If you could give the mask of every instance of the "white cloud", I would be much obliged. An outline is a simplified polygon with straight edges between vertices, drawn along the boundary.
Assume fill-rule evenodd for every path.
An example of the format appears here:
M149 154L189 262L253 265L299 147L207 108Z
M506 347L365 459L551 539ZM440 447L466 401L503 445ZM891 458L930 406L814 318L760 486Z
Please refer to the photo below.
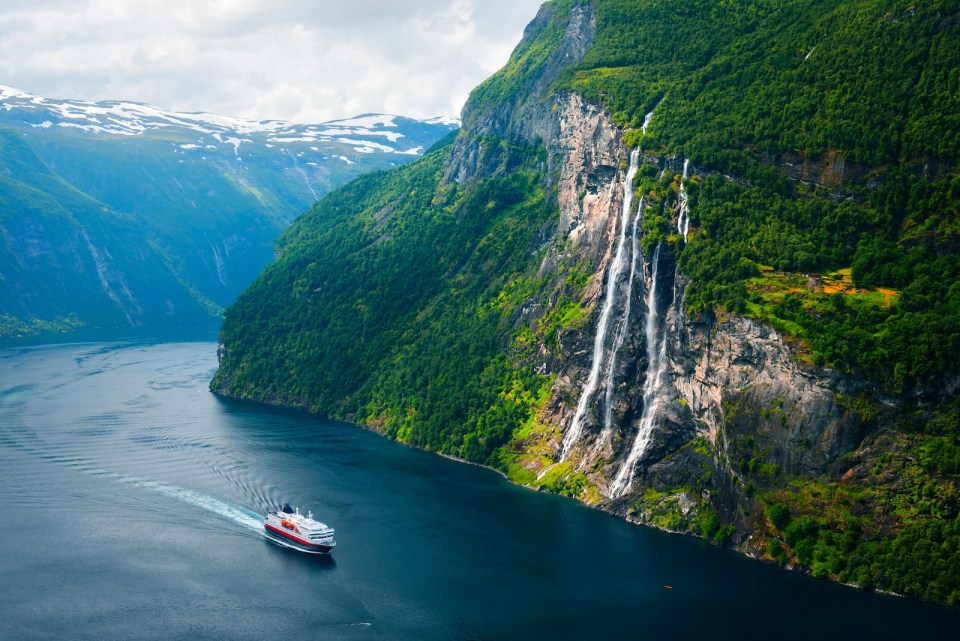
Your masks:
M218 0L0 0L0 83L49 97L94 100L113 99L145 102L176 111L205 111L249 118L317 122L368 112L381 112L418 117L458 114L470 90L504 63L537 9L541 0Z

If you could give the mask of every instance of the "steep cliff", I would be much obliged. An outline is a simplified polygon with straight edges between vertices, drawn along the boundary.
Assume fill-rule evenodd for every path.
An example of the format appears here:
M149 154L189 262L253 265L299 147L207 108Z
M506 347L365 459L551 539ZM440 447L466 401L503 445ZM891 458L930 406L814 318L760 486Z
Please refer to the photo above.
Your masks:
M215 391L301 407L357 421L400 441L499 468L519 483L574 497L638 522L688 533L824 577L950 602L960 602L957 416L960 301L955 153L917 133L918 122L945 133L958 110L942 93L917 89L948 70L956 50L959 8L948 3L921 11L890 2L817 2L803 8L775 3L556 2L546 3L504 69L472 92L457 140L402 170L359 180L320 203L281 239L278 258L226 314ZM886 123L899 144L881 141L873 114L850 120L851 109L915 105ZM871 57L874 42L898 41L909 54L878 67ZM862 76L890 79L883 90L856 95ZM829 88L831 98L817 105L811 93Z

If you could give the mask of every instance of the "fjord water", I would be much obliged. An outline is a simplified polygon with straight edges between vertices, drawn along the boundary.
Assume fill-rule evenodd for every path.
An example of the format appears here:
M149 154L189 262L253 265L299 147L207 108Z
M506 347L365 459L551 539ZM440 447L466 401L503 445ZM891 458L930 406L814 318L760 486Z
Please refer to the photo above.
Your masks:
M889 638L946 636L960 625L958 610L862 592L793 574L713 548L697 540L637 527L568 500L512 486L493 472L404 447L358 428L298 413L218 398L206 389L216 365L216 343L210 339L190 342L137 340L0 348L0 639L612 639ZM260 533L259 514L288 500L337 529L338 548L328 559L278 547Z

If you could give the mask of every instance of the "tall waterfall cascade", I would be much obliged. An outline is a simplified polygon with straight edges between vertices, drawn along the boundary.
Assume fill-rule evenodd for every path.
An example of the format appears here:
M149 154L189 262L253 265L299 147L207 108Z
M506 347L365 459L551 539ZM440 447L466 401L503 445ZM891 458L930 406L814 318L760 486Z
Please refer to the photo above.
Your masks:
M647 298L647 313L645 327L645 336L648 363L643 392L643 409L637 433L628 455L609 489L609 498L617 498L630 489L636 464L645 453L652 439L655 418L662 398L668 361L666 352L667 344L667 333L664 315L659 314L657 308L657 286L661 247L658 245L651 259L651 284ZM674 299L671 303L671 308L675 301L675 289Z
M619 327L611 353L605 382L604 425L601 437L597 443L598 447L608 440L612 432L612 414L617 356L627 337L629 330L634 283L637 270L638 256L642 259L638 236L638 229L645 207L645 199L641 198L638 206L638 210L633 220L631 236L631 258L629 278L625 295L625 301Z
M627 240L634 193L633 181L639 167L640 149L636 148L631 152L629 168L623 180L623 202L619 226L619 235L615 253L609 268L604 293L603 305L594 340L591 369L587 380L579 399L573 420L563 439L560 461L566 461L573 448L579 441L582 434L584 417L591 402L598 389L604 365L611 366L605 346L617 297L617 290L627 262Z
M617 425L614 408L617 391L617 371L618 359L631 334L631 317L639 314L641 310L634 312L633 299L641 303L641 294L646 308L643 335L646 363L642 394L642 411L636 424L637 431L631 442L626 441L617 460L619 467L607 490L607 498L619 498L630 490L638 464L650 448L659 411L664 402L668 381L667 334L666 319L670 309L676 304L676 288L670 293L657 291L668 281L660 282L662 244L658 244L649 260L650 285L646 284L646 259L642 253L640 225L647 205L645 197L640 197L635 210L633 181L640 164L640 149L631 151L629 168L623 178L623 202L618 223L617 239L603 288L601 310L594 336L590 370L579 397L573 418L563 438L559 462L566 461L583 438L584 427L592 408L600 413L602 428L593 450L594 455L606 444L613 444L614 434L627 426ZM687 195L681 179L680 187L678 231L686 242L689 229L689 216ZM688 177L689 160L684 162L682 180ZM553 465L540 473L545 474ZM645 120L646 125L652 113Z

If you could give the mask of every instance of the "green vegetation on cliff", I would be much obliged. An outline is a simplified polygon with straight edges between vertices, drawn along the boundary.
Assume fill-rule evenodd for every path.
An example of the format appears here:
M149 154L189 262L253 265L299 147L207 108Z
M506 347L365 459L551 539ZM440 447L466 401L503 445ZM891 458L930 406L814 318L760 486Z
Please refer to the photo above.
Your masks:
M880 588L923 599L960 605L960 516L957 509L960 493L955 480L960 469L960 442L956 427L960 418L960 401L937 412L917 411L899 422L896 429L883 429L864 440L860 447L835 462L835 473L814 479L791 478L774 471L773 477L757 485L771 526L767 554L780 562L794 561L810 569L815 577L832 577L868 588Z
M935 0L919 3L902 0L813 0L798 4L773 0L607 0L596 2L597 30L596 41L581 63L571 68L562 84L604 104L626 128L639 128L646 113L659 104L650 142L686 151L695 163L743 174L747 159L765 160L767 155L802 152L816 156L835 149L849 162L873 166L925 159L955 161L960 150L960 99L958 92L960 53L956 45L958 4L953 0Z
M855 449L831 461L829 470L789 476L750 438L731 434L730 452L694 440L666 455L683 466L723 478L750 512L741 518L765 538L769 558L810 568L811 573L941 601L960 601L956 384L960 370L960 175L957 170L960 124L960 2L917 3L889 0L782 2L775 0L559 0L547 4L504 70L473 91L459 140L408 166L355 181L318 204L279 240L279 257L225 315L223 363L212 385L222 392L355 419L401 441L497 467L519 482L534 483L533 471L562 437L557 426L538 424L555 380L540 372L565 354L563 339L591 332L592 309L582 302L596 262L564 260L568 240L557 229L556 187L546 173L554 159L539 139L506 139L520 131L549 131L549 126L510 128L510 116L548 112L554 96L572 90L605 107L647 158L634 182L648 207L642 226L646 256L657 243L669 243L689 284L684 301L690 317L736 314L753 317L787 335L804 367L833 366L860 386L841 411L858 414L865 436ZM731 511L709 498L714 487L707 476L637 492L628 508L661 526L693 531L724 545L734 538ZM567 460L542 475L543 488L595 502L601 498L585 472ZM570 14L588 8L595 28L583 58L558 71L558 50L569 46ZM689 199L692 226L688 244L674 231L681 184ZM683 158L691 160L691 178L679 177ZM562 258L543 271L545 251ZM577 398L563 398L563 409L576 408ZM653 110L646 135L639 129Z
M960 193L929 200L923 192L958 189L957 177L929 182L919 176L898 195L894 204L882 202L883 191L855 186L838 202L829 190L774 178L761 185L745 187L712 174L696 188L695 223L699 230L682 253L681 267L692 281L686 304L694 314L720 306L734 312L754 316L804 341L815 364L825 363L870 379L892 394L921 388L933 393L957 374L955 355L960 349L960 261L956 232L925 224L930 217L954 216ZM836 288L822 278L824 273L852 265L852 287ZM860 288L884 287L894 296L853 296ZM777 279L761 276L761 266L772 266ZM920 238L911 235L919 224L929 229Z
M186 287L170 264L170 255L158 247L144 243L148 228L134 217L111 208L81 191L50 170L20 133L0 127L0 337L72 330L83 326L110 326L122 317L129 324L170 322L175 310L181 323L192 323L217 315L221 308L193 288ZM149 300L135 299L133 292L151 292Z
M783 2L756 0L738 2L634 0L596 2L597 37L583 61L569 70L560 83L604 104L645 150L666 155L682 154L707 175L690 185L694 237L682 255L681 268L691 279L686 306L695 314L720 306L770 322L809 343L813 358L871 378L895 393L920 386L935 389L956 373L955 355L960 347L960 178L956 170L960 137L960 3L947 0L922 3L886 0ZM895 305L872 305L835 295L789 297L775 305L763 305L762 295L750 292L748 279L759 274L760 264L783 272L816 273L852 266L855 285L891 288L903 293ZM656 109L646 137L638 131L647 112Z
M222 335L228 351L212 386L231 394L301 407L337 416L350 416L402 441L474 461L502 466L499 449L526 417L539 381L524 367L515 368L506 353L510 338L502 329L522 291L520 283L537 247L531 244L554 210L530 166L541 161L542 149L512 146L489 138L486 142L486 161L511 167L511 172L461 187L441 180L449 145L395 171L368 175L331 194L279 239L279 257L227 312Z

